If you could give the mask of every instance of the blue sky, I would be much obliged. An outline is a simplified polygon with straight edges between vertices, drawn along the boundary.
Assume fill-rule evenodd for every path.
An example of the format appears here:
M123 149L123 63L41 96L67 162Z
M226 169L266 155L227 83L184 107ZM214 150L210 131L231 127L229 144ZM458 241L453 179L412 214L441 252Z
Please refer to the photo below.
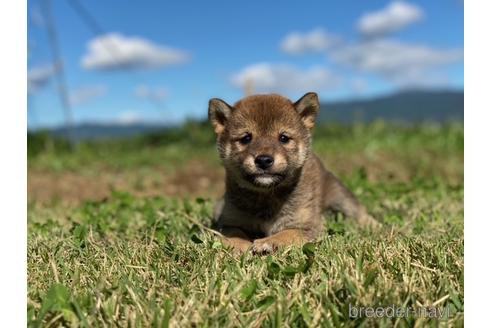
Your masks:
M114 1L78 0L104 30L97 34L84 22L67 0L53 0L52 12L57 32L75 122L118 122L123 124L135 122L174 123L190 118L206 118L208 98L219 97L232 103L250 92L279 92L294 100L309 91L317 91L323 101L373 96L407 88L446 88L463 89L463 2L458 0L414 1L284 1ZM57 69L52 65L43 0L30 0L28 4L28 126L43 127L61 125L64 118L54 79Z

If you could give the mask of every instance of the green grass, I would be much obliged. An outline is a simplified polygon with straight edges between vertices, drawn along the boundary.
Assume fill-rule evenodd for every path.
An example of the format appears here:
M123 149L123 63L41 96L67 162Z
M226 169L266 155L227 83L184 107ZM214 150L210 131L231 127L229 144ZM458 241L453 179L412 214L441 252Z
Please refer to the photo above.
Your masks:
M414 326L463 325L464 308L463 171L463 127L458 125L398 128L379 124L368 126L356 126L345 129L328 127L317 129L315 148L328 163L338 167L345 182L385 227L379 232L365 231L339 217L326 217L326 234L317 243L282 250L270 256L233 256L209 230L213 203L212 196L173 198L164 196L138 198L132 191L114 192L107 199L82 202L76 205L63 203L45 204L32 199L28 205L28 321L30 326L176 326L180 327L291 326ZM43 153L30 160L30 169L82 172L103 166L112 170L139 170L143 166L160 167L162 160L170 164L196 157L210 158L210 165L218 165L213 159L213 146L194 146L184 140L145 148L146 160L139 158L142 147L121 146L121 150L110 150L112 161L90 157L108 146L99 145L64 154ZM414 317L370 319L349 317L349 307L434 307L448 309L450 317L440 320ZM173 150L181 141L181 154ZM336 164L346 157L349 164ZM160 160L151 158L151 148ZM52 167L49 158L60 163Z

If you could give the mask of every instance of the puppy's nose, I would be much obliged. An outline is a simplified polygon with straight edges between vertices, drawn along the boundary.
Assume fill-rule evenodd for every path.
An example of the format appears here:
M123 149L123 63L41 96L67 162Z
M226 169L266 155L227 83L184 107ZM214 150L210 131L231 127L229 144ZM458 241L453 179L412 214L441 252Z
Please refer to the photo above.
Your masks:
M262 169L266 169L273 165L274 161L273 157L272 157L268 155L260 155L255 158L255 162L256 166Z

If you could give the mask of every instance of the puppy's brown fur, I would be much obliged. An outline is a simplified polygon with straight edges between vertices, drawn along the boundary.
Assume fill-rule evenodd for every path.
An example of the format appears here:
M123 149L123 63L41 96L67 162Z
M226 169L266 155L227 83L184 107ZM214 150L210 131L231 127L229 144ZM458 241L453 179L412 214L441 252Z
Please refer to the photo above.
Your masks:
M226 237L225 242L236 250L245 251L251 248L256 253L270 252L279 247L294 244L299 244L316 239L323 230L322 211L327 210L340 212L362 224L374 226L378 224L352 194L333 174L326 170L317 156L311 152L311 133L319 108L319 102L316 93L308 93L294 103L279 95L257 95L244 98L232 106L219 99L211 99L209 105L209 117L217 136L217 147L226 172L226 191L224 197L216 206L215 214L218 230Z

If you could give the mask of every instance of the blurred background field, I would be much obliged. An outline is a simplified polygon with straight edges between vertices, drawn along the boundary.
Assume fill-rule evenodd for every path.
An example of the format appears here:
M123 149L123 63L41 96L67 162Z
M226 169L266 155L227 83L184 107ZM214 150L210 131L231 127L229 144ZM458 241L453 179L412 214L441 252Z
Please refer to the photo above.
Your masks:
M78 204L86 200L101 200L110 195L113 190L126 191L143 196L200 197L217 198L223 191L223 172L216 152L213 132L207 122L189 122L182 127L170 128L161 132L116 140L83 141L72 147L65 140L41 133L28 135L28 198L30 202ZM405 125L376 121L371 123L361 123L349 125L322 124L316 128L314 138L314 150L322 159L327 167L343 178L363 177L371 182L403 183L415 180L440 181L450 185L461 186L463 182L463 126L460 122L442 124L436 123Z

